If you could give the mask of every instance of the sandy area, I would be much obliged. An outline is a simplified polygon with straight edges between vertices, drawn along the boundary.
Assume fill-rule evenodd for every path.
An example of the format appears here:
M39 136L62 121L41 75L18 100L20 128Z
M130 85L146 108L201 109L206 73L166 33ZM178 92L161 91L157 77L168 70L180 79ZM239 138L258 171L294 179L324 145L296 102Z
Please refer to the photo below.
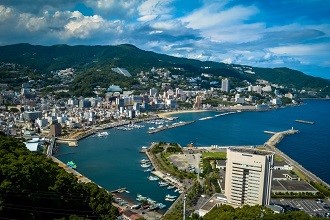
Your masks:
M212 110L195 110L191 109L193 110L182 110L176 111L166 112L158 113L157 115L162 118L167 118L172 116L170 115L176 114L191 113L196 113L201 112L210 111Z

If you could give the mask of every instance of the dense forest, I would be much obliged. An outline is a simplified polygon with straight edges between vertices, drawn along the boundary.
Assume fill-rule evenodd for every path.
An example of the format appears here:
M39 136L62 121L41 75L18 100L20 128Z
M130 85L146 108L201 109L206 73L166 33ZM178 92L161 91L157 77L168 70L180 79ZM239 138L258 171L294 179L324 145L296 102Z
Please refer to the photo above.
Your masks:
M167 68L174 74L189 76L199 76L203 73L208 73L217 76L230 77L241 81L246 80L253 82L257 79L263 79L292 88L317 91L322 98L330 94L330 81L325 79L320 78L307 75L301 72L287 68L262 68L250 67L256 74L248 74L241 70L246 68L246 66L238 65L232 65L216 62L195 60L170 56L142 50L132 45L125 44L116 46L72 46L64 45L44 46L25 44L14 44L16 45L0 46L0 62L19 64L31 68L39 73L48 75L51 71L63 69L71 67L77 69L82 78L88 76L93 78L93 84L101 84L105 82L103 77L97 77L91 76L111 73L111 68L116 67L120 67L125 68L134 76L142 71L149 71L152 67L159 68ZM121 78L113 81L119 84L125 84L134 85L134 80L127 82L127 78ZM83 91L74 90L77 95ZM86 88L92 86L88 85Z
M76 177L68 173L51 160L41 153L30 152L20 140L0 134L0 218L9 219L108 219L115 219L118 214L117 209L112 204L112 197L108 192L92 183L78 183Z

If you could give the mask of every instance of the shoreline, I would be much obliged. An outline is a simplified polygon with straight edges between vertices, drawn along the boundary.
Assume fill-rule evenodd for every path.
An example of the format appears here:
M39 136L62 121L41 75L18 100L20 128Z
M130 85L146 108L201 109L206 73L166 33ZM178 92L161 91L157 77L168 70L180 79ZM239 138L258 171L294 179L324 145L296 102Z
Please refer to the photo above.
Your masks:
M213 109L207 110L205 109L201 110L203 109L197 110L192 109L190 110L183 110L173 111L167 112L155 113L159 116L157 117L164 118L170 118L171 115L178 114L194 113L206 112L211 111L217 111L215 110L211 110Z

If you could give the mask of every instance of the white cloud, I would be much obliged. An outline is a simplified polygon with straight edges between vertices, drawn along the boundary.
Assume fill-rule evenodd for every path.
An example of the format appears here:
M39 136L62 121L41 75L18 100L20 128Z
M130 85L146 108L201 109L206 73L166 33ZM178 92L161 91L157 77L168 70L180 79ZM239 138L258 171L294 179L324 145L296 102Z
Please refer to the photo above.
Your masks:
M151 21L157 18L167 19L171 17L169 14L171 13L172 9L171 4L174 0L146 0L138 7L138 11L140 16L137 21L147 22L145 21Z
M108 16L115 15L119 15L122 17L131 16L135 13L137 12L137 6L140 4L141 0L85 0L86 4L86 5L91 7L97 12L101 14L106 17Z
M0 22L4 22L5 21L11 17L12 17L13 13L13 9L9 7L6 7L2 5L0 5Z
M190 28L200 30L204 37L216 42L233 42L238 43L254 41L262 37L262 32L265 26L263 23L244 23L252 16L258 13L258 9L254 6L242 6L240 5L229 8L226 8L226 3L213 3L205 5L186 16L181 18L182 22L186 24Z
M300 56L304 56L328 54L328 53L330 50L330 44L328 43L319 43L321 44L317 44L303 45L304 44L296 45L281 46L270 48L269 49L270 51L276 54L283 55Z

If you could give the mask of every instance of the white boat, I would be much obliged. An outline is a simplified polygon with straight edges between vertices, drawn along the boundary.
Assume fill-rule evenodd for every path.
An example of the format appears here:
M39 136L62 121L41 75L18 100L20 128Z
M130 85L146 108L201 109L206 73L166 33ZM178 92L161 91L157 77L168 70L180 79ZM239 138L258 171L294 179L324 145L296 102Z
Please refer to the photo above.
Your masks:
M155 176L150 176L147 178L151 181L155 181L159 180L159 178Z
M176 187L171 185L166 188L169 189L169 190L174 188Z
M139 161L141 162L139 163L149 163L151 161L147 159L143 159Z
M151 172L151 171L150 167L149 169L144 170L144 172Z
M103 137L109 135L109 133L104 131L105 132L98 132L97 135L99 137Z
M158 209L162 209L166 207L166 205L162 203L157 203L156 205L160 208Z
M145 197L139 194L137 194L137 196L136 200L140 201L147 200L147 197Z
M149 130L154 130L156 128L154 127L149 127Z
M160 181L159 184L161 187L170 185L166 182Z
M167 194L165 198L168 198L173 199L177 197L178 196L174 196Z
M176 199L171 198L173 199L169 198L165 198L166 201L171 201L171 202L175 200Z
M142 169L143 168L147 168L151 166L151 164L149 163L145 163L141 164Z

